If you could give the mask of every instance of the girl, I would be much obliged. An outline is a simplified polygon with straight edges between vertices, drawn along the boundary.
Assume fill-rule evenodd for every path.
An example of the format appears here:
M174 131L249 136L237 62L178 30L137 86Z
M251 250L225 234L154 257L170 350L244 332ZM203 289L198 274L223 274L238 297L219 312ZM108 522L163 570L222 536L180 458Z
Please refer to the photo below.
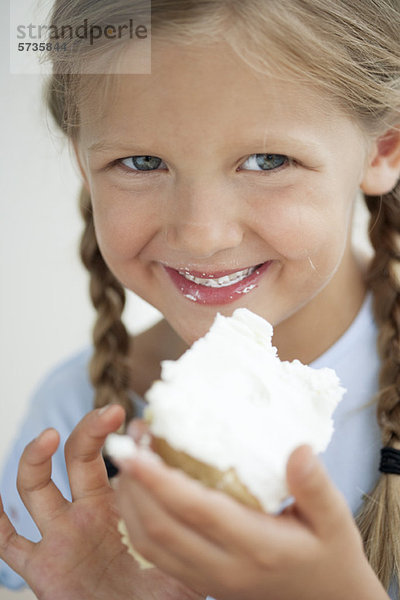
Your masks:
M93 352L81 354L56 370L38 391L3 478L4 511L0 520L0 556L32 587L39 598L199 598L210 594L221 599L397 598L395 584L400 563L399 475L400 425L398 379L400 155L400 10L397 0L304 0L183 1L152 1L152 75L79 76L79 68L98 58L99 50L73 43L68 53L53 55L54 73L48 88L48 101L56 121L71 140L83 178L81 208L85 223L81 252L91 277L90 292L98 316L94 329ZM334 367L348 393L336 413L336 434L321 464L302 446L289 459L287 475L295 506L278 516L260 515L148 458L122 464L117 493L109 485L100 451L106 435L143 410L142 394L159 375L160 360L177 357L209 327L217 311L227 315L242 305L272 322L280 359L297 358L314 366ZM136 2L93 3L77 0L55 3L53 23L107 22L135 8ZM163 312L165 319L132 341L121 322L125 287L132 290ZM352 248L350 232L355 199L361 190L371 214L370 235L376 254L368 266L359 261ZM136 548L160 568L141 572L125 552L116 529L117 512L123 515ZM39 537L11 486L17 469L16 458L30 438L46 426L57 426L65 443L65 462L56 451L61 435L49 428L23 450L18 472L18 493L41 533L41 542L27 541ZM133 41L121 38L119 59L135 60ZM20 580L4 564L1 581L16 586ZM375 408L369 403L377 391L377 372L380 384ZM14 515L17 533L5 514ZM89 412L93 395L96 411ZM85 377L87 361L91 384Z

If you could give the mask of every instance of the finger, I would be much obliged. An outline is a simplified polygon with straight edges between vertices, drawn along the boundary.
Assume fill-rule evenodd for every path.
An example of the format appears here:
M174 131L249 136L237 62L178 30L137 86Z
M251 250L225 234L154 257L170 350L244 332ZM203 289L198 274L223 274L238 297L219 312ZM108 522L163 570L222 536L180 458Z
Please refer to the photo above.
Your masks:
M100 492L101 490L110 489L107 473L101 451L108 434L117 430L123 422L125 417L124 409L120 405L114 404L101 409L94 410L87 414L78 424L69 437L65 445L65 456L72 497L74 500Z
M141 443L140 442L145 435L149 433L149 425L147 421L143 419L134 419L130 421L127 427L127 434L131 436L136 443Z
M270 540L271 552L285 537L282 525L274 517L242 505L224 493L207 488L178 470L167 466L148 452L139 452L134 459L127 459L119 463L120 470L128 474L141 484L164 509L171 516L226 551L236 548L237 553L247 553L258 547L265 549L266 540Z
M0 496L0 558L6 562L11 568L22 576L23 576L23 570L29 556L33 551L36 544L17 534L15 529L9 520L4 510L2 501Z
M218 534L217 525L223 523L225 511L218 506L218 499L224 505L225 497L220 493L209 489L177 469L167 466L158 456L148 451L139 451L135 457L116 462L121 472L127 474L143 486L167 513L182 523L195 529L212 541L222 546L224 545Z
M132 545L143 557L149 560L163 571L182 580L183 573L190 584L202 583L196 579L200 566L209 573L215 568L220 568L227 560L227 556L224 550L214 543L205 538L167 512L145 488L126 474L122 474L118 483L117 496L120 514L124 518Z
M313 453L309 446L301 446L294 451L289 459L287 467L287 480L290 491L296 500L296 509L299 515L309 523L316 533L324 537L336 532L342 527L344 519L352 522L351 515L343 496L334 486L321 463Z
M219 581L222 573L229 574L236 566L257 563L266 569L276 566L277 556L283 557L282 564L294 546L298 552L307 551L313 539L303 524L288 516L278 518L244 506L221 492L210 490L175 469L170 469L154 458L143 460L143 452L140 458L121 460L120 471L134 477L150 495L143 497L143 507L151 506L151 497L159 503L164 513L160 518L161 528L167 521L167 515L183 526L185 533L187 528L199 536L193 537L194 551L183 537L166 537L164 548L158 543L152 544L152 527L158 528L158 522L153 523L153 514L148 516L149 525L143 526L142 512L138 513L131 535L135 546L141 534L145 544L138 549L149 560L173 576L198 589L202 589L203 581ZM130 514L140 506L137 496L126 505L124 513L127 522ZM203 546L198 541L198 537L209 544ZM189 561L190 556L194 557L194 561ZM145 529L144 535L141 526Z
M53 429L47 429L37 438L30 443L25 449L20 460L17 478L17 488L23 502L42 534L47 522L56 514L69 504L51 479L51 459L59 444L59 433Z

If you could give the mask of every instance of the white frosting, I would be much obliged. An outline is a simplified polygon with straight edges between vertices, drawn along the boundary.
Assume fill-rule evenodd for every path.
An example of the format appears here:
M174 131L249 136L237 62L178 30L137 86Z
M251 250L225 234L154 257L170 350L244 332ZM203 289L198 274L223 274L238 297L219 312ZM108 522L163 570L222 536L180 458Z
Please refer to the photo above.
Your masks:
M105 444L105 448L106 454L113 458L119 459L132 458L137 454L138 450L136 445L134 441L130 436L112 433L107 436Z
M147 410L151 420L151 432L156 436L165 439L171 446L223 471L234 467L241 481L269 512L276 512L288 494L285 474L288 457L297 446L307 442L317 454L325 450L333 433L332 413L344 392L334 371L327 368L315 370L297 361L279 361L276 350L271 343L273 328L267 321L244 308L239 308L229 318L218 314L209 332L195 343L178 361L163 361L161 380L154 383L146 395L149 406Z

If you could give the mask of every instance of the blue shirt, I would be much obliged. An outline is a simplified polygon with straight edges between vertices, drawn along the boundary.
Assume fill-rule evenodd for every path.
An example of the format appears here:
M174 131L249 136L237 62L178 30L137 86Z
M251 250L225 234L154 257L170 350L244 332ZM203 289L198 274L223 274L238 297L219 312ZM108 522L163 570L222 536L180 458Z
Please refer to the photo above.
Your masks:
M321 457L334 483L344 495L353 514L361 507L363 494L372 489L378 478L379 452L381 445L380 434L375 415L375 406L369 404L377 389L379 362L376 349L377 330L372 315L370 294L368 295L355 319L343 336L330 348L310 365L315 368L330 367L334 369L347 392L334 414L335 431L328 449ZM71 499L63 451L64 442L79 420L93 408L93 390L88 378L87 366L92 350L87 348L54 369L41 383L31 400L27 414L5 464L0 487L5 510L19 533L34 541L41 539L39 532L19 497L15 484L19 459L25 446L44 429L51 426L59 431L62 440L53 460L53 480L66 498ZM15 589L24 586L24 581L0 560L0 585ZM132 400L140 411L143 407L143 401L133 393Z

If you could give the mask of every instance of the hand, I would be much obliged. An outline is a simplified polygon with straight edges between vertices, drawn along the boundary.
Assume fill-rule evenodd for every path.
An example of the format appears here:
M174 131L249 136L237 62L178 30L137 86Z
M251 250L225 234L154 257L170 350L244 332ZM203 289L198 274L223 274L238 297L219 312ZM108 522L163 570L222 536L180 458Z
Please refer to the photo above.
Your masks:
M71 434L65 446L66 461L73 502L66 501L51 479L51 458L59 445L59 434L53 429L46 430L26 447L20 461L18 476L18 490L25 505L35 521L42 535L40 543L34 543L17 534L7 517L0 502L0 557L25 579L40 600L198 600L199 595L157 569L141 571L122 543L116 526L119 518L115 503L115 493L109 485L101 450L106 436L119 428L125 418L123 408L113 404L104 411L96 410L86 415Z
M278 516L268 515L243 506L218 491L207 489L181 472L166 466L147 452L136 458L119 462L121 473L117 494L120 510L135 548L146 558L166 572L192 587L221 600L263 600L270 598L276 600L387 600L387 595L365 558L359 533L343 497L334 487L317 458L313 456L309 447L303 446L295 451L288 462L287 477L289 488L295 499L295 504Z

